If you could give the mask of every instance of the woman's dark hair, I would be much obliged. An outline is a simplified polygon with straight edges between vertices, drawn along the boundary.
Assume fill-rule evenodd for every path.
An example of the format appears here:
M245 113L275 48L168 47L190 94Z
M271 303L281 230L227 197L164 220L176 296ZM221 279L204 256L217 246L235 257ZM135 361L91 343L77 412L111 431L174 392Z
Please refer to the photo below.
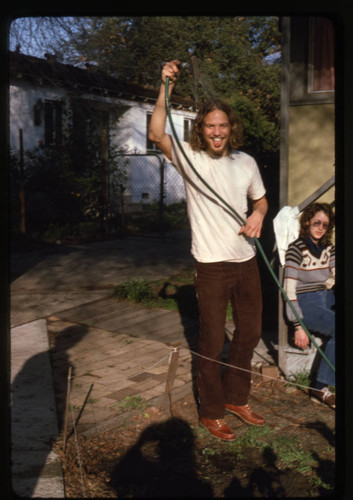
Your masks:
M230 153L232 149L237 149L243 145L243 128L239 119L230 105L222 100L216 99L202 103L195 119L191 134L190 143L192 149L196 151L202 151L207 149L207 143L204 138L202 128L206 115L211 112L217 110L223 111L228 117L230 124L230 133L228 145L228 153Z
M330 205L326 203L314 203L305 208L300 218L300 224L299 237L305 239L309 236L310 220L314 217L316 213L321 211L325 213L329 220L328 226L327 230L324 235L320 240L320 244L323 245L331 244L332 235L335 222L335 216L333 211Z

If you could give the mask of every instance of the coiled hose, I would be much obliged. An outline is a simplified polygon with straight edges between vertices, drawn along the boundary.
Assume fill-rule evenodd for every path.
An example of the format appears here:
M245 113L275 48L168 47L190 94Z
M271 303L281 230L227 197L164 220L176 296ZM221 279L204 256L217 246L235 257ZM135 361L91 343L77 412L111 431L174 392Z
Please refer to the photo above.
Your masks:
M173 135L180 150L192 170L199 179L213 194L217 198L240 220L243 225L246 225L245 220L236 212L234 208L230 205L206 182L196 170L187 156L178 138L171 116L168 93L169 95L169 76L166 78L165 97L167 114ZM327 358L324 353L317 344L314 338L310 333L302 321L279 281L271 266L257 237L254 237L255 244L259 251L271 275L280 291L294 314L300 325L308 336L311 341L333 371L335 373L335 368Z

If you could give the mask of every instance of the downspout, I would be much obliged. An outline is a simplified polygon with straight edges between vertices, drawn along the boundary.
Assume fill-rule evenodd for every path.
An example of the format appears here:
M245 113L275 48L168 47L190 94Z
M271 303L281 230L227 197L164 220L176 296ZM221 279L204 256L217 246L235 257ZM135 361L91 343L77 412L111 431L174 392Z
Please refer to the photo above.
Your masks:
M288 204L288 168L289 146L289 116L290 94L290 17L283 17L280 19L282 38L282 55L281 70L280 127L280 161L279 184L279 203L280 209ZM284 319L283 301L281 293L279 290L278 311L278 368L287 376L288 374L286 348L288 344L288 331ZM283 283L283 269L279 263L278 270L279 282Z

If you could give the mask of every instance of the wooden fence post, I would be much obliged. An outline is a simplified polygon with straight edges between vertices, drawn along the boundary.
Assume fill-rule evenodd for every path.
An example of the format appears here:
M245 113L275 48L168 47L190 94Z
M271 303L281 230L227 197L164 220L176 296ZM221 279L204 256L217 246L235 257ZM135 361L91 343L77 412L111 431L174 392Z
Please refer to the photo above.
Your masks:
M24 168L24 160L23 137L23 133L22 129L19 129L19 141L20 163L20 172L21 176L19 192L20 204L20 233L24 235L26 232L26 215L25 192Z
M64 453L66 449L67 433L67 429L69 412L70 402L71 382L71 378L72 368L70 365L69 369L67 381L67 387L66 404L65 415L64 426L63 447L63 448Z
M170 415L173 415L172 410L172 390L175 378L179 355L179 349L175 348L171 353L169 361L169 366L167 375L165 391L163 397L162 406L164 411L167 411L169 406Z

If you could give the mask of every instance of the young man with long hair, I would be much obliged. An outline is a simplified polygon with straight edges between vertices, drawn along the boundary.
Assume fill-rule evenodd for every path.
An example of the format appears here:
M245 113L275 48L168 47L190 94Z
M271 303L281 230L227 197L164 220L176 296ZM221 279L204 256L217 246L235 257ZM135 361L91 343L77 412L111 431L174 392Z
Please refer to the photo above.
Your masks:
M248 402L251 380L251 359L262 332L262 293L253 237L260 237L264 218L268 208L263 182L256 161L238 148L242 145L242 127L231 106L221 100L215 100L202 104L196 118L190 143L182 142L183 149L192 164L204 180L245 220L245 225L206 188L185 159L174 138L165 132L167 116L165 98L166 77L170 79L169 94L177 82L179 70L178 61L167 62L162 71L162 82L158 99L151 119L149 137L172 163L184 179L192 238L191 252L195 259L196 276L195 280L200 320L200 332L197 363L197 385L199 405L200 423L215 437L226 440L235 440L235 435L224 419L226 411L236 415L251 425L264 425L264 419L250 408ZM227 305L230 300L232 306L235 329L229 352L226 368L222 379L220 362L225 338L225 325ZM250 198L252 209L248 215L248 202Z

